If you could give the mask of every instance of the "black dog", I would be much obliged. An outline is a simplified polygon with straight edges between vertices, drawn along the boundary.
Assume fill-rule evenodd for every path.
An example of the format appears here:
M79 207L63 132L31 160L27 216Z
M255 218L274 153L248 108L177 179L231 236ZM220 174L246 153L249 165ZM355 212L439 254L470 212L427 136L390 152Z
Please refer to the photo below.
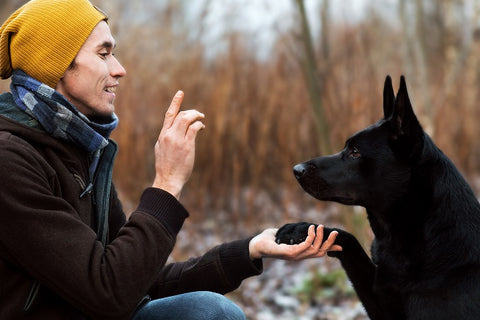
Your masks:
M396 98L393 90L391 80L387 75L384 88L384 119L348 138L344 150L334 155L316 158L294 167L294 174L303 188L310 194L320 200L334 201L348 205L359 205L366 208L369 222L375 235L371 250L372 259L367 255L353 235L342 230L325 228L325 239L332 230L340 231L335 242L343 247L343 252L329 252L330 256L338 257L371 319L480 319L480 205L470 187L452 163L438 148L421 127L412 109L403 75ZM308 223L286 224L277 233L277 243L297 243L305 238Z

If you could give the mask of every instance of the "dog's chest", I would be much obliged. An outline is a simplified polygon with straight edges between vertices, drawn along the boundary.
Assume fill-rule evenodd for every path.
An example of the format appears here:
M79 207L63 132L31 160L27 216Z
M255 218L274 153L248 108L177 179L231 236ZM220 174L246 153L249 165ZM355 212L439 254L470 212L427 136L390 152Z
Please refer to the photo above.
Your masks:
M393 287L409 287L409 284L413 285L418 277L417 275L421 270L420 266L418 265L419 261L416 261L408 251L403 250L397 246L393 246L391 242L374 240L372 244L372 260L377 266L376 282L379 286L383 286L387 285Z

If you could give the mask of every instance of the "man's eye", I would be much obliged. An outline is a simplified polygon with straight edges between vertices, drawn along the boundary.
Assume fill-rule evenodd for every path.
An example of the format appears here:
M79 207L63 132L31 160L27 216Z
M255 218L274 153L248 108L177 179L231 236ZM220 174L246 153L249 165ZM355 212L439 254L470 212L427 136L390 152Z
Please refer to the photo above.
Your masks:
M359 151L355 146L351 151L349 156L352 158L356 159L357 158L361 157L361 155Z

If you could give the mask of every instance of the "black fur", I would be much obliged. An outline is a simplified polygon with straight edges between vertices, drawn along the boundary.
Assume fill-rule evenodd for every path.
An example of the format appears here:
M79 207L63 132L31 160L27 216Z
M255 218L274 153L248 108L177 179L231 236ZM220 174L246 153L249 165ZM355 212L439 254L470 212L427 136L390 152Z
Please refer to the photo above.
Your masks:
M340 229L336 242L343 247L343 252L329 252L339 259L371 319L480 319L480 205L470 187L452 163L439 149L421 127L412 109L403 75L396 97L388 75L384 87L384 118L349 138L343 150L335 155L316 158L295 166L294 173L304 190L319 200L334 201L349 205L359 205L366 208L368 219L375 236L371 249L371 260L353 235ZM277 242L288 243L297 243L305 237L309 223L287 224L277 232ZM333 229L325 228L325 239Z

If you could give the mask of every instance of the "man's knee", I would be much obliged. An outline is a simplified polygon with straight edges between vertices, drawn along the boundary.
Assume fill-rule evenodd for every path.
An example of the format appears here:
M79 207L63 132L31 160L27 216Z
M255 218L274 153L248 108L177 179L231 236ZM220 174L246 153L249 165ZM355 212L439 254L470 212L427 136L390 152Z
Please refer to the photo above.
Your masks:
M244 320L246 319L245 315L241 309L233 302L224 296L220 294L212 292L204 291L194 293L198 296L195 299L197 304L202 306L202 308L208 308L212 315L212 319L218 320L222 319L233 320Z
M235 304L224 296L216 293L205 291L197 291L150 301L139 309L135 314L133 318L135 320L181 319L190 320L245 320L246 318L242 310Z

